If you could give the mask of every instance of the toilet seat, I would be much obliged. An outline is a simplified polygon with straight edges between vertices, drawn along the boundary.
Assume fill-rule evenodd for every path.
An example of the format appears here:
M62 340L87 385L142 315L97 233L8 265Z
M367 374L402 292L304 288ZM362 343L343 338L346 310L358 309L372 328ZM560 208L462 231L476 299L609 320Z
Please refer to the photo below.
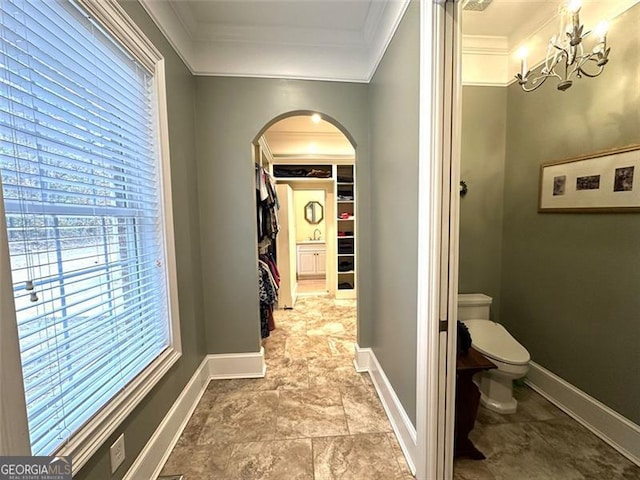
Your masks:
M472 339L472 346L481 353L489 357L508 364L515 365L525 365L529 363L530 359L529 352L516 340L515 340L503 326L490 320L466 320L462 322L469 328Z

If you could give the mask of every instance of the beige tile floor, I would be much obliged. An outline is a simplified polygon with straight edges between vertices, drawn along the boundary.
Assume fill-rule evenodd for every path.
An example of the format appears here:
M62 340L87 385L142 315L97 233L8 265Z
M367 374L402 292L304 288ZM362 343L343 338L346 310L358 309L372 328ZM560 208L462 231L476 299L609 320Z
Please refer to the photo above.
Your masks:
M335 300L327 296L307 296L299 298L294 310L276 312L277 328L264 343L267 371L266 378L212 381L162 471L162 475L183 474L187 480L413 480L368 375L356 373L352 364L356 329L355 302ZM498 415L481 407L471 438L488 459L482 461L459 459L454 463L454 480L640 480L640 469L530 389L521 386L514 391L520 405L515 415Z
M482 461L459 459L454 462L454 480L640 480L640 467L635 465L538 394L527 387L522 386L514 388L514 395L519 403L517 413L510 415L501 415L480 407L474 429L470 435L471 441L488 457Z
M182 474L188 480L413 480L368 374L355 373L353 362L356 325L356 301L336 300L327 296L299 297L294 310L278 311L275 316L277 328L264 343L267 371L265 378L212 381L162 471L162 475Z
M327 292L326 283L326 278L319 278L317 279L314 278L310 279L299 279L297 282L297 290L298 294L316 293Z

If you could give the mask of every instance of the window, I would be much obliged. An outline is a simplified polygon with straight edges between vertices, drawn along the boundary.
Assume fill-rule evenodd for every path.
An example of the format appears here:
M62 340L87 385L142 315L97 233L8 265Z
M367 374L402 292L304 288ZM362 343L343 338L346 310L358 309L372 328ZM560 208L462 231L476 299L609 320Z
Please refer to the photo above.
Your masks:
M126 404L133 385L139 390L145 378L166 370L179 356L175 278L169 182L166 140L158 126L166 125L161 58L114 2L84 2L36 0L3 0L0 4L0 170L22 370L31 451L32 455L67 454L81 431L85 436L98 428L100 413Z

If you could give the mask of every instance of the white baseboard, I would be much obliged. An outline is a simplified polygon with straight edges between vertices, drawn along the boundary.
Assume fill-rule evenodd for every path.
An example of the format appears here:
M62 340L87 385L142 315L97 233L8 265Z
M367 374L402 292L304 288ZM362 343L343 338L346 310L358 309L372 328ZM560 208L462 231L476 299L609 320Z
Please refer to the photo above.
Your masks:
M189 419L193 413L205 390L210 380L208 362L206 357L194 374L189 382L132 465L124 476L122 480L156 479L178 440Z
M158 476L207 387L211 380L242 378L257 378L264 377L266 370L266 365L264 361L264 348L258 352L231 354L208 355L195 372L189 382L123 478L125 480L154 479Z
M216 354L208 355L209 374L211 379L255 378L260 378L265 376L266 370L266 364L264 360L264 349L262 346L259 352L230 354Z
M369 371L369 365L370 367L369 359L373 354L371 348L360 348L356 343L355 350L354 365L357 372L361 373Z
M557 406L574 419L614 448L634 463L640 466L640 427L586 393L534 362L530 362L530 369L525 382L532 388Z
M416 469L416 445L417 441L416 430L399 400L393 388L378 361L372 349L368 348L361 348L356 345L356 356L354 362L356 370L360 372L368 371L371 377L379 397L399 443L411 472L415 475Z

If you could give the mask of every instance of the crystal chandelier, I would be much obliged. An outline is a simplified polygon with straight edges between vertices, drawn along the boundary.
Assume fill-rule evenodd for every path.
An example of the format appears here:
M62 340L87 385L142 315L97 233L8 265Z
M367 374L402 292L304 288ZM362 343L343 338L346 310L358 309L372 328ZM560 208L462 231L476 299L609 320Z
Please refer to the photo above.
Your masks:
M544 65L538 75L528 70L526 46L519 51L519 56L521 60L521 72L515 76L524 91L528 92L538 89L549 77L556 77L559 81L556 89L564 91L571 87L573 83L572 77L580 78L584 76L593 78L600 75L608 61L610 49L607 45L606 38L608 23L602 22L592 31L583 32L584 26L580 24L579 14L581 7L581 0L572 0L568 5L562 4L559 10L560 24L559 33L550 38ZM595 37L591 51L585 52L584 41Z

